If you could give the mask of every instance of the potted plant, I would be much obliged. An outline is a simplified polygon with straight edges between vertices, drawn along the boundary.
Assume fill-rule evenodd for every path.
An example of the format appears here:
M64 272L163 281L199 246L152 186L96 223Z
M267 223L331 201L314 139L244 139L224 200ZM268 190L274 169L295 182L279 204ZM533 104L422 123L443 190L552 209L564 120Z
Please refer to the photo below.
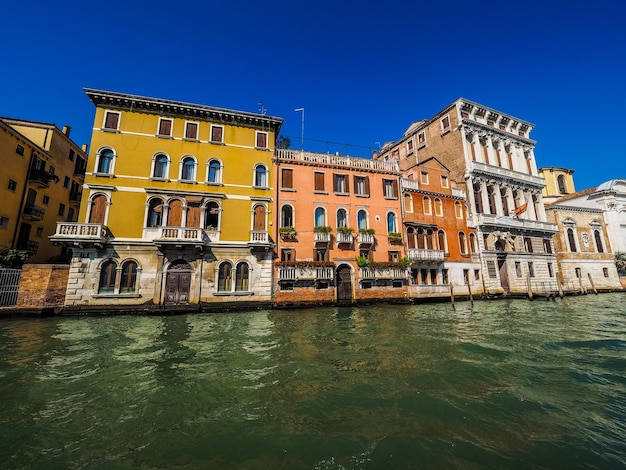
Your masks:
M347 234L352 234L354 230L353 228L347 227L337 227L337 231L338 233Z
M333 229L329 226L318 226L314 227L314 232L317 233L329 234L332 230Z
M370 235L374 235L375 234L375 230L370 228L360 228L359 231L360 234Z
M390 232L389 231L388 236L389 241L395 242L400 241L402 240L402 236L401 233L395 232Z
M371 264L368 258L361 256L357 256L355 259L357 266L361 268L370 266Z
M292 226L287 226L285 227L280 227L279 229L279 233L281 237L286 238L293 238L296 236L296 232L294 227Z

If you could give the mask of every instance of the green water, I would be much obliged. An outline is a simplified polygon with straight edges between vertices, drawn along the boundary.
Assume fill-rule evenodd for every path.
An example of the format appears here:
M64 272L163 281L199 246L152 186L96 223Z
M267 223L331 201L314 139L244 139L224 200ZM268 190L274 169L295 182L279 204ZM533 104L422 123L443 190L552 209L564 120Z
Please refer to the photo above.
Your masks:
M503 468L626 468L626 295L621 293L529 302L524 300L465 303L415 306L391 306L154 317L88 317L0 321L0 467L8 469L336 469Z

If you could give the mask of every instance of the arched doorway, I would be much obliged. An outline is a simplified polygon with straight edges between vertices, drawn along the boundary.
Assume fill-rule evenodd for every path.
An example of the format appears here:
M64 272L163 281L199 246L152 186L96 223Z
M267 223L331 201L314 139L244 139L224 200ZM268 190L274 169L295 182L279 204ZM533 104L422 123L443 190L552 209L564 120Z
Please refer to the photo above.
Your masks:
M351 270L350 266L346 265L342 265L337 268L336 274L337 296L337 302L341 304L350 303L352 302L352 291Z
M191 278L192 271L190 266L185 260L177 260L172 263L167 270L165 292L165 304L170 305L180 305L189 303Z
M266 210L265 206L261 205L254 206L253 219L253 230L258 231L266 231L265 225L266 221Z
M497 253L497 263L499 272L500 282L501 288L506 292L510 291L508 276L507 264L506 262L507 254L505 250L506 248L506 244L504 240L500 239L495 242L494 246Z
M100 194L93 197L91 203L91 209L89 217L89 223L98 224L104 224L105 216L106 214L107 198L104 194Z

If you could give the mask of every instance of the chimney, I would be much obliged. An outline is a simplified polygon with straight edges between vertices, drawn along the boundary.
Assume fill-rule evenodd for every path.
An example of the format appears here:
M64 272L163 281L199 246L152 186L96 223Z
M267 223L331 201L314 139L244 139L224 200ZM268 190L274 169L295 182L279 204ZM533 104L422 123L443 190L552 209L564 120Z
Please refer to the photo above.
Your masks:
M87 154L88 152L88 144L82 144L81 148L84 153Z
M67 125L64 125L62 129L63 134L64 134L69 138L71 130L71 126Z

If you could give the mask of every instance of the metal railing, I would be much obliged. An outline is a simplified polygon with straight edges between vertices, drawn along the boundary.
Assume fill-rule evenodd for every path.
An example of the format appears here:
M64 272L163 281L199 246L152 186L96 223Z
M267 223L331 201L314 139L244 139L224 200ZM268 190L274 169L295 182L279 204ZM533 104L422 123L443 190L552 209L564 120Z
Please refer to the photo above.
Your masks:
M379 170L391 172L398 172L399 170L397 162L386 162L381 160L377 160L355 157L326 154L287 149L276 149L275 154L278 159L285 160L298 161L348 167L358 169Z
M37 219L43 219L45 214L45 209L35 205L28 205L24 207L24 215L27 215Z
M10 269L0 268L0 306L6 307L7 306L15 306L17 302L18 293L21 274L21 269Z

